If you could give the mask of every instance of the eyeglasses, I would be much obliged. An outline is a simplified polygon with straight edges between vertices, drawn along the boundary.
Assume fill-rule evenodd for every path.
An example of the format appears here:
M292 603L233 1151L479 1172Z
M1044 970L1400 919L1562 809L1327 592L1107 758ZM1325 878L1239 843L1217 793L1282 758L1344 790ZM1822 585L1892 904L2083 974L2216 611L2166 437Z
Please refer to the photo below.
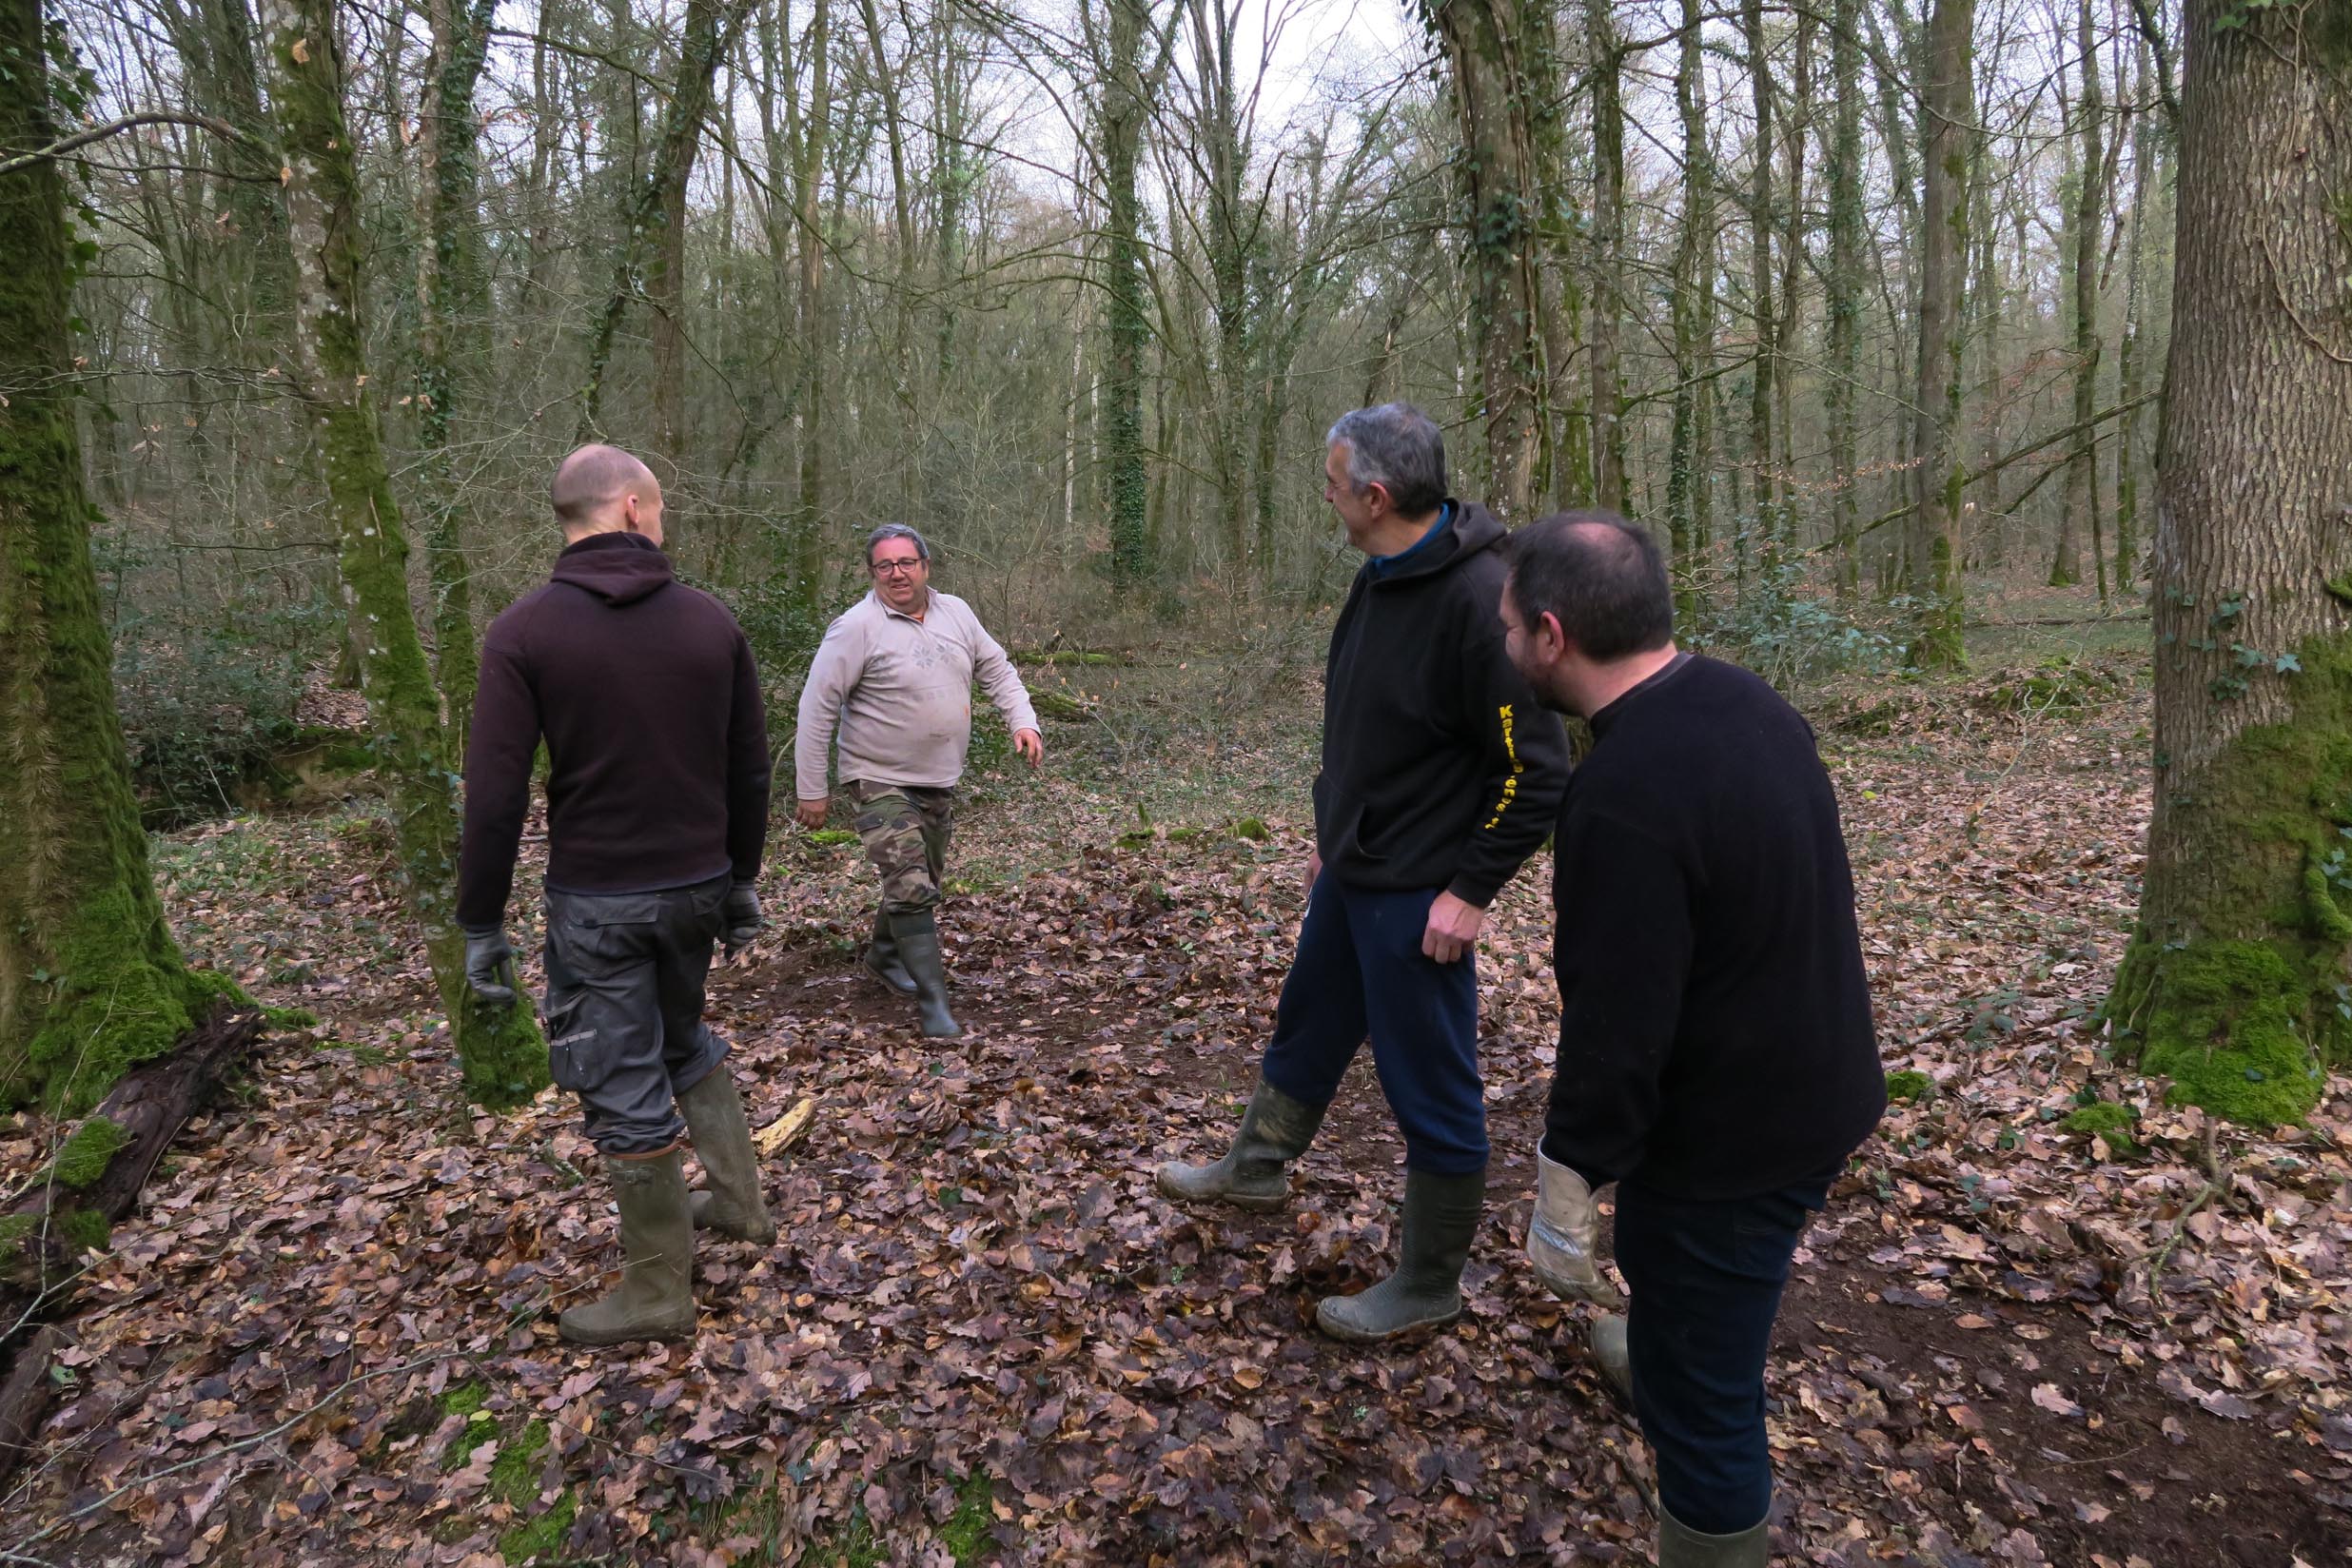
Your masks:
M911 574L926 563L919 558L900 558L870 562L870 569L876 575L897 575Z

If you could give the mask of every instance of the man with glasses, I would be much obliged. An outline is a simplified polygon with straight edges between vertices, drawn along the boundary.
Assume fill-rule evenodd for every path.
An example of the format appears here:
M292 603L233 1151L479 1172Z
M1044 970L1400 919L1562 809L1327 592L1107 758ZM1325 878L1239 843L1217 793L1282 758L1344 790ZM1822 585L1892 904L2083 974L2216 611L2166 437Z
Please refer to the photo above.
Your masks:
M801 693L795 748L798 822L813 831L829 816L828 760L838 735L840 778L862 843L881 878L882 895L864 962L877 980L916 1000L922 1034L951 1038L963 1032L950 1009L935 918L955 794L970 744L974 675L1013 732L1015 748L1033 768L1043 760L1043 739L1028 694L1009 658L963 599L931 589L929 548L916 529L887 523L869 536L866 551L872 590L830 625Z

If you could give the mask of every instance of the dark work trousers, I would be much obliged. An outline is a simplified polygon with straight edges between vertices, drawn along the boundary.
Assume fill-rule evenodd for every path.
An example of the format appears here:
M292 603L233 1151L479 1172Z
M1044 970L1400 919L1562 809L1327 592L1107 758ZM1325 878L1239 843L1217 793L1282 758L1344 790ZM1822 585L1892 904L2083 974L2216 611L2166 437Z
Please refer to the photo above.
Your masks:
M1349 887L1326 871L1313 888L1262 1070L1267 1084L1295 1099L1317 1107L1331 1101L1350 1062L1368 1036L1381 1086L1404 1140L1409 1169L1457 1176L1484 1168L1489 1154L1477 1055L1477 984L1473 952L1442 965L1423 955L1421 947L1436 891L1382 892Z
M607 1156L655 1155L677 1144L686 1128L674 1101L719 1065L729 1048L702 1021L705 983L732 877L725 873L711 881L669 890L623 894L587 894L548 890L545 1020L554 1082L578 1095L585 1111L585 1135Z
M1637 1416L1655 1454L1660 1503L1680 1524L1708 1535L1735 1534L1759 1524L1769 1514L1772 1487L1765 1420L1764 1374L1770 1339L1794 1250L1813 1214L1822 1206L1831 1178L1825 1177L1759 1196L1734 1200L1699 1201L1665 1196L1626 1179L1617 1189L1615 1257L1629 1284L1628 1344Z

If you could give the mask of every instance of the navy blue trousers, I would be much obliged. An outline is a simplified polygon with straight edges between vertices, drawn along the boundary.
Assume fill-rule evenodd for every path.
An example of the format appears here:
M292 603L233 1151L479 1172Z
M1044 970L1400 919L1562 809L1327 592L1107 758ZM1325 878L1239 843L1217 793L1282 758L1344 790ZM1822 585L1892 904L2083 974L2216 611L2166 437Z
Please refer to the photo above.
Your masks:
M1627 1336L1637 1416L1655 1455L1660 1505L1688 1528L1710 1535L1740 1533L1765 1520L1773 1493L1765 1421L1764 1371L1771 1335L1796 1246L1811 1217L1824 1204L1830 1177L1751 1198L1704 1201L1669 1197L1629 1179L1617 1185L1614 1255L1631 1288Z
M1437 891L1380 892L1350 887L1325 872L1313 888L1262 1070L1266 1083L1303 1104L1320 1107L1331 1101L1350 1062L1368 1036L1381 1086L1405 1142L1407 1167L1432 1174L1458 1175L1483 1169L1489 1154L1477 1055L1477 986L1474 954L1442 965L1421 954L1421 946Z

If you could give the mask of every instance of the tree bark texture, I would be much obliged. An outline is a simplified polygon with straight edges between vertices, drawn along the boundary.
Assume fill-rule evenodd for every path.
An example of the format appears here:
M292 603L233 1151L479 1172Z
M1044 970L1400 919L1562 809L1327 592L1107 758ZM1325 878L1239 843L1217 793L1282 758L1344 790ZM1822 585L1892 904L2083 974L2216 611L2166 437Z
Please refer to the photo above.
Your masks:
M75 424L69 265L95 257L96 245L70 237L58 165L42 159L0 177L0 1105L39 1098L55 1110L74 1112L95 1102L129 1065L164 1052L188 1027L206 988L186 970L156 897L113 687L111 650L89 550L90 507ZM56 138L39 0L0 0L0 56L20 62L19 74L0 99L0 157L48 146Z
M2174 319L2153 553L2156 710L2154 808L2141 915L2108 1007L2120 1041L2148 1070L2172 1076L2176 1094L2242 1122L2264 1126L2299 1118L2320 1096L2322 1062L2352 1057L2352 12L2341 8L2243 8L2227 0L2189 0L2184 32Z
M392 786L403 897L419 925L461 1059L465 1090L477 1103L497 1108L527 1099L549 1081L546 1055L528 1006L484 1009L463 979L463 936L453 916L460 820L435 689L410 605L402 518L391 492L375 401L365 362L357 170L343 108L343 69L333 0L265 0L264 17L274 105L287 165L284 189L296 282L291 376L323 454L328 504L339 532L341 578L358 637L361 676L378 763Z
M1920 110L1923 174L1914 486L1917 509L1913 517L1910 589L1915 602L1909 659L1920 668L1957 668L1965 665L1961 525L1965 478L1961 443L1964 391L1963 336L1957 329L1967 246L1966 177L1972 128L1971 36L1975 0L1936 0L1928 25Z
M1480 372L1480 403L1486 454L1489 503L1510 523L1531 520L1537 497L1540 438L1549 415L1541 334L1542 298L1535 241L1540 197L1535 177L1536 158L1519 0L1443 0L1436 14L1449 65L1462 147L1460 171L1467 215L1472 322Z

